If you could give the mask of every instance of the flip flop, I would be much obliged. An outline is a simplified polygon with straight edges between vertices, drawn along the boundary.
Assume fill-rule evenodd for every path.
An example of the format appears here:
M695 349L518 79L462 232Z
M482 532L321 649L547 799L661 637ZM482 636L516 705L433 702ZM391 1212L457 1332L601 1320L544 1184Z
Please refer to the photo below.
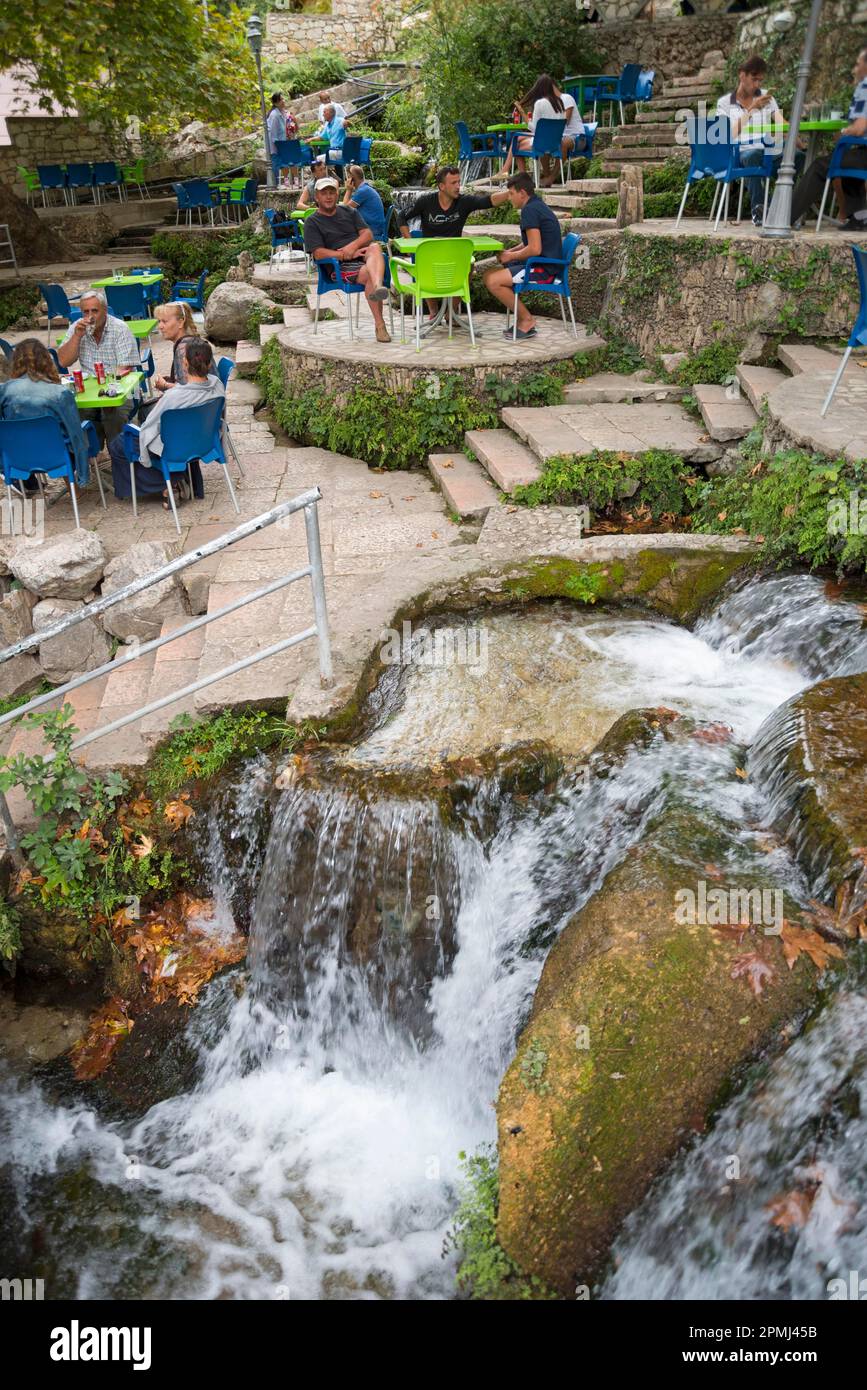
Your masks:
M531 329L524 331L518 330L515 336L517 340L524 340L536 336L537 332L536 326ZM509 329L503 331L504 338L508 340L513 340L513 331Z

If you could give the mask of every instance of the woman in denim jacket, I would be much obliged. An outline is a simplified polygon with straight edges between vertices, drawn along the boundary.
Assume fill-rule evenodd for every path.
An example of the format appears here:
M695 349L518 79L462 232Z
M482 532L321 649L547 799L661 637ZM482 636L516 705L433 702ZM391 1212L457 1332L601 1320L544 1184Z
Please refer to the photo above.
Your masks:
M53 416L58 420L73 457L76 482L84 486L89 480L87 441L73 393L61 384L58 370L47 348L34 337L20 341L13 352L9 379L0 384L0 418L13 419Z

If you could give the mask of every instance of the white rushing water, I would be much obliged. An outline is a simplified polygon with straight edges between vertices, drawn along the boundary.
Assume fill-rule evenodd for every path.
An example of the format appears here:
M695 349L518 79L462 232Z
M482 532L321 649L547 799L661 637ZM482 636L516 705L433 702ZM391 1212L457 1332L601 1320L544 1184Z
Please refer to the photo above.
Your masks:
M456 1200L460 1154L495 1137L493 1102L544 961L545 946L635 841L674 778L699 805L703 798L745 824L761 817L757 793L734 776L731 748L691 743L632 753L610 777L564 784L557 793L520 807L505 806L492 836L483 841L464 824L434 824L430 804L382 799L363 808L341 789L284 792L272 825L252 912L249 986L237 997L229 978L213 983L191 1026L203 1063L196 1088L155 1106L137 1122L104 1122L83 1106L58 1106L33 1086L4 1086L4 1128L20 1229L49 1222L63 1289L81 1297L274 1298L452 1297L454 1270L440 1252ZM551 674L558 709L569 705L569 666L586 694L588 652L605 724L632 707L661 705L732 726L737 741L748 742L774 708L820 675L867 665L857 609L827 601L817 580L785 577L751 584L690 633L662 621L562 609L491 616L491 664L483 691L498 727L530 736L520 690L527 669ZM411 672L404 709L371 734L358 760L390 759L411 720L413 757L423 750L426 723L432 755L460 746L459 730L470 722L465 671ZM375 908L399 935L412 918L428 988L385 933L373 955L359 956L351 938L359 914L379 892ZM236 815L234 822L211 826L218 881L233 839L241 866L259 863ZM628 1297L653 1274L653 1251L625 1264L610 1296ZM696 1275L698 1297L739 1296L718 1263ZM686 1250L675 1275L686 1289L698 1265ZM255 811L248 784L239 821L248 827ZM432 899L446 903L430 928L425 909ZM61 1179L76 1174L78 1198Z

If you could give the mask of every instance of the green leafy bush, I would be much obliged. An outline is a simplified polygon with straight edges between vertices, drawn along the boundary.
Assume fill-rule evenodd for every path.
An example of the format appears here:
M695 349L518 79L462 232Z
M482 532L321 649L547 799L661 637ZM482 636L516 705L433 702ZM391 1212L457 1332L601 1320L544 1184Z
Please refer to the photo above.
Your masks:
M407 92L397 94L389 100L382 118L382 132L405 144L426 148L428 144L428 126L429 112L424 102ZM353 122L352 129L356 133L356 127Z
M497 1238L496 1225L498 1206L498 1167L492 1146L485 1146L473 1155L460 1154L464 1177L458 1209L446 1238L444 1251L455 1250L459 1257L457 1283L460 1290L473 1299L489 1301L518 1300L547 1300L555 1297L536 1276L526 1276L502 1248Z
M313 725L293 726L264 710L237 711L229 709L210 719L194 720L187 714L178 715L171 725L171 735L157 750L148 769L147 784L149 792L158 799L170 796L191 781L213 777L235 758L278 745L288 752L300 742L318 736L319 731Z
M755 449L746 448L742 465L735 475L699 484L694 491L693 528L700 531L737 532L761 539L763 560L779 565L806 563L814 568L834 565L839 572L848 571L863 574L867 568L867 460L827 459L798 450L779 452L770 458L757 457ZM854 518L862 524L852 526L854 496Z
M270 64L267 69L267 85L273 90L280 90L287 99L315 93L322 89L326 90L345 81L348 74L347 60L337 50L325 49L314 49L310 53L293 58L282 64Z
M559 455L546 459L541 477L531 484L519 486L513 491L513 501L526 506L586 504L594 514L618 509L623 506L633 511L640 507L647 508L655 522L665 515L679 516L686 510L691 495L689 489L695 481L678 455L660 450L650 450L634 457L610 451L595 451L585 456ZM638 483L625 497L624 484Z
M698 384L725 384L733 380L742 347L742 343L727 339L718 339L688 356L687 360L679 365L674 374L674 379L679 385L690 386Z
M17 285L0 289L0 333L16 326L21 319L29 321L41 297L35 286Z
M267 260L270 252L270 237L256 232L250 225L244 225L225 234L217 232L200 236L158 233L151 240L151 256L169 270L173 279L194 280L206 269L210 272L205 285L206 299L216 286L225 280L228 269L235 264L240 253L245 250L250 251L256 260ZM164 281L165 293L170 292L170 284Z

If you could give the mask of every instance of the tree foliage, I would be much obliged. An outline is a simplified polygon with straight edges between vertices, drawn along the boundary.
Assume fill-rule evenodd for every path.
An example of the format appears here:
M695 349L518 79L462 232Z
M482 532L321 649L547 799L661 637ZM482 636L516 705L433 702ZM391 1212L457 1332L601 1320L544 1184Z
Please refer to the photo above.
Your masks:
M464 119L472 131L484 130L486 124L509 120L514 100L524 95L543 71L555 77L598 71L591 30L577 11L574 0L499 0L495 6L488 0L433 0L430 18L421 39L423 80L430 109L439 117L443 149L456 147L455 122Z
M227 15L212 8L206 25L202 6L193 0L151 0L146 10L138 11L119 0L38 0L34 7L13 4L0 6L0 70L14 68L32 88L44 110L51 108L52 100L114 132L125 130L131 117L165 129L199 118L216 122L243 119L255 108L255 67L245 39L244 14L233 6Z

